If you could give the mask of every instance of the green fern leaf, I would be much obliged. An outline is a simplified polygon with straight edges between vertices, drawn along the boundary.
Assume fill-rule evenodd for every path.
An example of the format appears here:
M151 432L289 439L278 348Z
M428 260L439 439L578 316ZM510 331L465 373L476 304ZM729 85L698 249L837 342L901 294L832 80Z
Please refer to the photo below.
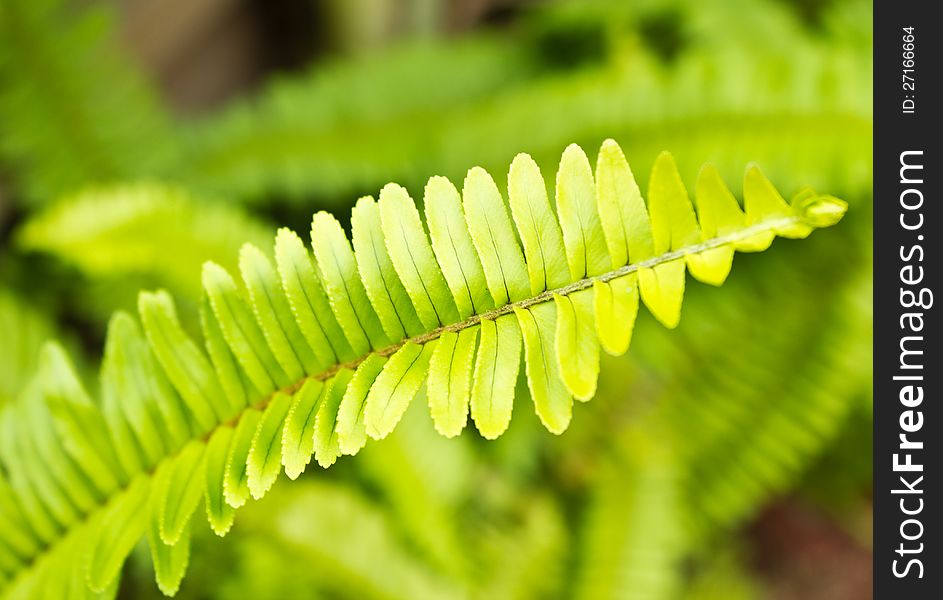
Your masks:
M203 432L210 429L216 418L215 406L223 406L221 387L209 361L196 344L180 326L172 298L166 292L146 293L139 295L138 308L144 329L153 354L166 376L155 369L158 376L144 380L149 383L156 382L161 388L166 387L163 379L168 379L186 404L194 424ZM192 428L182 415L177 418L168 424L174 427L176 437L186 438L185 430Z
M247 461L246 476L248 488L252 497L257 499L263 497L276 480L282 465L282 434L284 422L291 405L291 397L282 393L276 393L263 413L252 438Z
M472 368L478 335L477 329L466 329L456 333L444 331L438 341L430 361L429 376L427 383L427 392L430 410L436 430L446 437L453 437L461 433L466 424L470 400Z
M504 315L493 320L484 318L480 324L480 343L475 363L470 407L472 418L482 436L488 439L494 439L500 436L510 424L515 388L519 370L522 344L522 334L515 315Z
M163 463L154 478L153 489L161 491L158 500L160 512L158 523L160 536L166 544L175 544L180 540L202 496L205 470L204 460L205 454L205 444L201 441L193 441L186 445L172 461ZM166 484L160 485L162 468L166 473Z
M677 516L680 502L677 470L664 446L655 441L643 431L634 432L629 447L612 449L615 456L607 458L599 468L583 522L578 568L571 597L581 599L678 598L681 586L679 563L684 558L685 542L684 531Z
M223 483L223 491L226 502L233 508L239 508L246 502L250 493L247 478L247 463L251 450L257 427L262 417L262 411L251 408L245 411L239 421L229 445Z
M554 303L557 313L558 324L555 331L554 349L561 378L576 399L586 401L592 398L595 394L600 358L600 345L595 332L594 301L595 292L593 288L576 292L567 296L553 295Z
M422 73L436 73L437 89L410 98L391 92L380 102L364 89L399 90L417 76L398 65L405 52L394 47L369 60L352 61L277 84L199 124L176 176L195 187L233 198L262 199L342 198L359 190L380 188L390 177L410 190L421 188L424 174L437 173L459 181L471 160L497 175L523 140L540 165L553 160L568 141L602 142L601 132L616 133L632 160L646 159L667 146L683 156L682 171L690 184L703 160L715 161L726 178L740 175L745 160L760 160L775 178L792 177L851 195L869 191L871 165L868 142L871 138L871 64L867 33L859 37L810 35L776 4L759 11L735 10L725 2L709 1L705 5L679 4L670 21L697 28L670 63L638 41L649 37L638 28L646 9L625 11L620 3L608 3L594 23L602 56L574 71L546 73L518 72L508 78L509 65L519 65L526 44L503 49L489 36L459 43L492 47L472 69L451 44L437 49L433 60L420 61ZM534 26L555 3L530 10L518 24ZM851 20L855 29L868 22L864 13ZM572 27L586 28L585 10ZM352 113L365 116L363 125L345 117ZM722 28L709 26L706 15L726 25ZM490 79L492 84L478 88L479 79ZM502 73L506 78L499 86L491 87Z
M343 453L356 453L368 439L390 435L427 379L434 427L447 436L461 432L469 411L483 437L497 438L509 424L521 361L537 415L548 430L561 434L573 416L573 398L588 400L596 388L600 345L615 353L626 351L640 298L666 326L678 324L687 266L715 284L728 259L712 251L764 248L774 236L804 237L816 226L834 223L846 207L839 199L803 192L788 205L755 167L747 169L743 222L724 188L707 172L704 188L712 198L698 204L701 226L669 154L656 159L647 211L617 145L605 143L595 176L586 155L576 145L566 149L557 174L556 213L550 206L537 165L522 155L510 171L511 204L506 203L492 177L480 168L470 170L461 195L441 178L427 185L426 202L443 199L444 207L427 208L429 237L411 198L401 187L386 186L377 203L359 202L352 245L332 215L316 213L312 227L313 258L293 234L279 231L275 245L276 268L262 252L248 245L241 254L242 289L225 269L209 261L204 267L203 335L207 353L184 331L168 293L142 293L139 305L146 340L130 316L118 314L112 322L102 374L103 404L92 400L57 345L47 347L37 385L4 411L0 455L12 500L1 504L0 521L22 548L43 547L73 535L84 545L99 543L99 533L80 524L122 494L142 476L150 478L145 525L160 589L169 595L177 591L188 561L191 517L203 497L213 530L223 535L230 527L234 508L265 494L283 470L296 477L313 457L326 468ZM18 561L4 555L14 586L42 585L35 550ZM127 542L122 538L113 552L95 551L94 588L107 589ZM17 429L13 419L29 409L31 428Z
M230 427L224 426L217 429L208 442L206 452L206 466L204 476L204 500L207 517L212 530L219 536L224 536L232 526L236 510L227 502L224 489L226 477L226 468L229 448L232 441L234 430Z
M157 103L157 94L129 62L113 26L117 19L115 7L97 3L76 7L62 0L40 0L26 3L4 4L0 9L0 119L5 125L0 136L0 155L15 178L18 196L37 206L85 184L129 179L164 172L177 155L168 116Z
M430 330L459 320L457 308L425 233L418 211L405 189L394 184L389 184L382 189L379 203L383 233L388 251L396 273L402 281L424 328Z
M196 197L181 188L163 184L143 182L132 184L91 187L59 199L49 207L32 216L17 230L16 241L23 250L47 253L77 267L91 279L102 279L120 284L130 275L144 276L151 285L165 286L173 292L193 302L198 300L202 291L199 271L192 268L194 264L212 260L229 269L237 268L238 249L247 242L260 246L270 242L270 230L238 206Z
M294 396L285 421L282 440L282 461L287 476L291 479L296 479L306 468L314 451L315 439L315 427L320 405L324 398L326 387L322 382L313 379L305 382L301 388ZM330 386L333 382L329 382L325 385Z
M117 580L124 561L145 533L147 521L140 516L147 512L151 481L147 475L141 474L132 481L125 491L111 500L100 513L100 525L90 549L88 568L88 587L94 592L103 592Z
M425 212L434 252L454 298L461 318L468 318L473 314L492 309L494 305L488 292L481 261L477 254L466 222L460 194L451 181L442 177L431 177L426 186L424 200Z
M608 282L595 281L593 285L595 293L594 300L594 307L596 318L596 331L601 346L607 353L617 356L624 354L627 350L631 341L639 303L638 278L636 274L630 274L622 278Z
M263 332L279 363L289 379L293 381L301 378L305 371L312 371L318 368L314 352L303 337L301 332L292 315L287 298L282 289L275 269L261 251L250 245L245 245L240 254L240 267L245 285L248 290L253 310Z
M384 330L391 339L400 339L408 335L417 335L423 331L423 327L406 289L396 274L391 258L386 249L379 208L373 198L366 197L359 200L353 210L351 219L353 234L353 244L359 270L367 292L380 320Z
M351 380L346 389L338 410L337 427L339 446L344 454L354 454L366 444L367 437L364 413L368 393L382 370L386 362L386 358L377 354L370 354L356 369Z
M366 429L369 436L375 439L382 439L391 432L397 423L422 384L427 373L432 353L438 340L433 340L422 345L407 342L395 352L385 364L372 386L367 396L364 414Z
M771 498L783 493L799 479L836 437L862 397L869 399L870 378L859 366L870 359L870 265L862 256L847 261L837 277L833 267L799 273L784 269L788 261L769 262L779 276L750 278L754 293L734 308L715 295L702 297L694 309L701 318L688 324L704 323L688 330L677 360L698 365L685 374L665 374L667 382L649 425L666 433L681 458L689 523L698 541L708 544L712 534L732 529L750 518ZM768 306L771 293L791 300L777 303L778 324L758 341L753 327L737 318L743 311ZM742 350L710 361L699 361L716 347L716 334L720 332ZM818 295L797 301L812 276L817 283ZM841 243L810 249L808 259L845 246ZM777 389L779 401L771 405L756 389ZM810 311L825 306L821 319L809 320ZM792 366L787 372L778 367L785 362ZM703 321L708 316L715 320L710 326ZM663 353L654 360L666 361Z
M161 539L157 519L153 517L147 536L155 572L156 581L161 591L166 595L171 596L175 595L179 588L189 562L190 542L190 528L187 526L181 539L174 544L167 544ZM156 506L151 510L156 511Z
M348 369L342 369L331 381L320 403L314 425L314 453L318 464L324 468L331 466L341 454L339 439L337 429L339 407L346 394L346 390L352 379L354 373Z

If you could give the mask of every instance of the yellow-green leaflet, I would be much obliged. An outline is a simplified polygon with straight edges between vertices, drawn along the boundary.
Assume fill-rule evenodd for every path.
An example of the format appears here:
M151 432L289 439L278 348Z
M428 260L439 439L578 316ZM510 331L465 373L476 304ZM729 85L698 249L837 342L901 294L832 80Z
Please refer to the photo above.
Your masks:
M520 362L522 340L517 318L513 315L504 315L495 320L482 320L480 324L480 341L475 362L472 392L470 401L471 415L480 434L487 439L495 439L506 430L510 422L513 405L514 393Z
M842 219L848 208L848 203L832 196L825 196L817 194L812 188L804 187L792 198L790 205L793 211L800 216L800 221L790 226L777 228L777 232L785 232L780 235L799 239L806 237L817 227L828 227L836 224Z
M224 482L229 449L234 433L234 429L226 425L217 429L207 443L205 463L204 485L205 508L211 529L219 536L224 536L232 526L235 514L235 509L227 503L224 494Z
M227 402L224 419L230 419L237 415L240 410L262 394L256 389L240 367L236 358L226 342L213 311L208 298L204 292L201 303L200 316L205 344L212 363L217 372L219 382L224 392Z
M57 523L67 526L78 521L80 517L80 509L66 487L57 485L56 480L60 475L63 464L68 464L68 458L59 453L60 460L50 463L50 468L42 470L42 465L51 458L47 445L32 435L23 435L20 441L21 446L19 450L24 468L24 474L31 482L44 501L50 514ZM22 397L31 400L28 404L21 402L11 414L10 422L16 422L19 427L27 426L31 430L36 420L36 410L28 410L33 406L43 406L39 398ZM80 494L81 505L94 506L96 499L102 497L102 493L87 484L79 487L76 491Z
M426 377L432 352L437 343L433 341L420 345L407 342L388 360L367 395L364 416L367 435L375 439L382 439L391 432L400 419Z
M482 264L487 284L497 307L526 298L530 291L530 284L522 253L504 202L493 179L483 168L475 167L468 172L463 186L463 205L469 232Z
M337 423L339 407L354 373L348 369L340 369L327 386L316 415L313 436L315 457L319 465L326 468L332 465L341 454L337 432Z
M203 265L203 284L219 326L235 357L257 389L264 393L289 385L292 381L279 364L269 347L261 330L230 274L221 267L210 261Z
M427 330L453 323L460 318L453 298L427 238L415 203L403 187L390 183L381 190L379 205L383 232L390 258L405 287L423 325Z
M7 549L18 556L27 556L31 555L39 550L39 543L30 530L26 517L15 502L13 495L14 491L2 472L0 472L0 526L5 534L1 540ZM0 441L0 451L3 451L3 445ZM2 423L0 423L0 432L3 432Z
M51 598L70 598L96 600L110 600L116 597L120 577L116 577L101 591L93 591L89 586L87 556L89 550L85 539L79 538L65 539L63 545L64 551L58 556L50 556L45 571L39 577L41 585L45 587L45 596ZM10 597L19 597L15 591ZM61 586L58 590L52 586ZM25 597L34 597L27 593ZM88 525L94 528L94 523Z
M557 323L554 342L557 364L562 381L577 400L586 401L594 397L599 370L599 344L597 340L594 313L594 289L587 289L564 296L554 294L554 302L557 312Z
M173 467L172 463L167 463L159 468L151 487L149 503L150 525L147 531L147 536L158 586L165 595L174 595L178 589L186 569L189 559L190 533L189 521L184 527L176 542L172 544L165 543L161 534L161 524L162 506L165 490L169 482L165 483L159 481L162 469L168 473Z
M673 250L679 250L688 245L696 244L701 241L698 226L692 206L673 157L668 152L662 152L656 160L652 170L648 192L648 201L652 230L654 249L656 256Z
M218 416L213 406L223 406L222 391L209 361L192 339L185 333L178 320L173 300L167 292L159 291L154 293L142 292L138 299L138 307L144 330L153 352L167 377L183 398L188 409L197 420L201 433L208 431L216 422Z
M315 272L311 259L300 237L289 229L282 228L277 231L275 246L276 261L282 283L292 311L301 330L318 358L320 364L326 366L355 358L354 352L346 338L331 309L329 300L319 277Z
M64 350L56 343L46 343L41 352L39 372L42 394L49 408L54 426L66 450L88 475L95 487L103 494L112 494L127 477L120 466L116 451L112 444L104 418L85 391Z
M350 455L355 454L366 444L367 436L364 412L368 393L388 360L378 354L370 354L356 369L351 381L348 385L338 410L337 425L338 442L342 453Z
M203 477L205 444L198 440L188 443L173 460L163 463L159 472L169 466L166 470L166 483L158 483L161 475L155 476L153 493L158 494L159 524L159 533L164 543L173 544L179 540L201 498L203 489Z
M118 577L125 559L144 534L148 520L140 518L148 507L148 501L151 479L145 475L139 475L133 479L126 490L111 500L100 516L97 538L94 542L89 553L87 571L88 586L94 591L105 591Z
M478 326L462 330L458 333L444 331L440 336L430 360L427 393L430 410L435 428L441 434L447 437L453 437L461 433L466 424L471 390L471 376L478 335Z
M696 200L702 240L706 240L731 234L744 227L745 217L736 200L721 179L717 169L710 165L705 165L700 171L696 185ZM703 282L713 285L721 285L726 278L732 265L734 250L733 244L725 244L720 247L709 249L699 253L690 253L686 255L687 264L693 276Z
M788 218L791 214L790 207L771 183L754 163L747 168L744 180L744 207L746 215L746 221L748 225L754 225L764 220Z
M41 486L44 494L48 492L52 495L47 498L51 511L67 515L73 520L96 505L101 494L83 475L75 464L67 450L57 443L58 436L49 408L43 400L40 378L33 378L17 402L9 408L10 422L18 428L25 430L21 440L22 446L21 450L26 456L28 472L37 483L42 479ZM45 464L48 472L35 473L33 468Z
M305 339L294 318L275 269L267 257L257 248L247 243L241 248L239 265L243 280L248 291L254 313L267 342L278 362L291 381L296 381L306 374L317 372L319 365L314 353Z
M234 508L238 508L243 505L249 496L247 477L247 461L257 427L262 415L261 411L250 407L243 414L236 427L228 448L223 487L224 497L227 503Z
M134 338L138 338L138 349L147 349L146 344L137 332L133 318L126 313L119 311L113 315L109 323L107 341L102 362L101 383L102 412L116 446L125 449L117 455L126 473L135 473L158 461L164 454L163 442L150 415L147 411L148 404L133 396L125 374L128 368L124 362L130 358L127 346Z
M286 394L279 392L273 396L261 417L252 440L247 459L247 466L246 471L248 488L253 498L261 498L274 483L281 469L282 434L284 421L291 404L291 397Z
M629 347L638 311L639 295L637 283L637 274L633 273L607 282L595 281L593 285L596 332L602 347L609 354L619 356L625 353Z
M46 591L47 596L58 597L95 600L109 600L116 597L119 577L114 578L111 583L99 592L91 590L89 586L86 561L81 558L75 560L76 556L88 551L87 545L83 539L68 540L65 544L66 550L63 556L59 557L60 564L45 573L43 584L47 584ZM47 585L51 579L55 579L57 574L61 577L60 584L64 592L60 595L59 591L55 591Z
M572 414L572 396L560 377L556 359L553 354L556 323L556 308L554 304L544 303L525 309L514 308L523 335L527 381L538 417L547 429L553 433L562 433L568 425Z
M314 214L312 222L311 237L314 254L330 303L331 308L356 355L363 355L371 350L385 346L389 341L369 300L358 270L352 247L336 219L326 211Z
M454 298L460 316L463 320L474 314L484 312L494 307L493 299L488 291L483 269L469 232L462 206L462 198L453 184L445 177L431 177L424 190L424 207L432 245L435 255Z
M157 520L155 517L150 519L150 525L147 536L158 586L165 595L172 596L176 594L188 566L190 546L190 527L188 523L176 544L168 545L160 538Z
M782 218L787 216L790 212L789 207L775 189L755 165L750 165L745 174L743 187L745 219L747 225L755 225L766 220ZM764 250L768 248L779 231L774 229L761 232L740 241L736 244L736 250L754 252Z
M56 444L57 433L54 429L50 414L40 395L31 393L38 388L35 380L29 384L29 392L21 396L16 406L10 409L16 417L11 417L19 427L28 430L28 435L23 435L23 452L26 459L28 471L54 516L62 523L73 523L95 506L100 496L99 492L86 480L62 447Z
M682 257L656 266L652 268L642 268L638 271L640 295L642 300L656 318L668 329L676 327L680 319L680 311L682 303L685 284L685 261Z
M639 262L654 256L654 250L650 219L634 176L619 146L612 139L606 139L603 143L598 156L595 180L598 213L610 256L612 268L617 268L632 262Z
M179 397L158 365L147 343L133 319L119 312L113 318L109 326L109 335L102 370L102 396L106 419L117 440L120 425L113 424L116 419L125 419L148 466L154 465L168 452L178 450L191 435L186 413Z
M513 219L523 244L532 295L565 285L571 281L561 229L549 202L544 179L536 163L527 154L518 154L511 163L508 176L509 203Z
M24 520L39 539L44 542L48 542L56 537L60 527L52 518L49 513L40 501L34 486L29 477L29 468L28 455L23 453L20 447L22 442L16 434L17 428L14 412L10 411L5 411L0 414L3 435L0 435L0 448L7 461L8 475L10 483L10 489L17 497L22 499Z
M698 216L703 240L730 235L735 233L744 227L746 218L738 203L721 178L718 169L712 165L706 165L699 171L696 187L695 197L697 202Z
M314 430L316 416L325 391L325 384L317 380L308 379L294 396L285 421L282 436L282 462L286 475L291 479L296 479L305 469L314 451Z
M606 246L606 241L599 218L592 171L588 158L579 146L572 144L564 150L556 178L556 203L572 280L604 273L610 269L612 261Z
M406 290L396 271L387 249L381 225L380 208L371 196L359 199L352 212L351 219L353 247L359 271L367 293L388 337L392 340L400 340L407 336L417 335L423 331L423 326Z

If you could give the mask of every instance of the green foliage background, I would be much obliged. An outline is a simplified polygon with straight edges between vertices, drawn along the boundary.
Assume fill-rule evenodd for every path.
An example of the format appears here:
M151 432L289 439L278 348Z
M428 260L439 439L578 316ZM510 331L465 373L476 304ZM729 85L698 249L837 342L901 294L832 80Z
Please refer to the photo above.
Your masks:
M183 321L197 331L200 264L208 258L232 267L244 241L267 247L276 224L305 231L312 212L326 207L345 219L354 198L397 180L417 197L426 178L436 173L458 180L474 164L499 173L522 150L549 167L569 141L594 149L607 136L619 140L644 189L650 164L660 149L671 149L690 188L700 163L715 162L727 181L738 181L744 165L755 160L787 196L804 184L847 199L852 207L840 226L800 244L781 242L761 256L740 256L726 286L716 290L691 282L680 327L671 333L641 314L629 355L604 361L599 392L562 437L549 435L528 410L517 410L507 435L487 444L471 429L452 441L437 436L418 398L395 433L327 471L310 469L298 483L282 485L240 514L233 532L222 543L200 525L180 598L726 598L799 597L805 589L765 562L769 544L756 532L784 506L818 520L821 529L850 548L869 553L871 381L871 42L870 3L854 0L673 0L562 2L528 5L507 24L479 27L463 36L429 35L400 40L372 54L335 57L299 72L273 77L252 94L198 118L172 115L144 76L120 51L109 7L52 0L3 1L0 13L0 404L15 396L29 380L40 343L52 335L72 344L86 376L99 364L105 319L114 309L132 307L138 288L167 287L180 299ZM157 597L146 549L139 549L125 570L120 595L129 598ZM846 576L822 562L812 573L823 581Z

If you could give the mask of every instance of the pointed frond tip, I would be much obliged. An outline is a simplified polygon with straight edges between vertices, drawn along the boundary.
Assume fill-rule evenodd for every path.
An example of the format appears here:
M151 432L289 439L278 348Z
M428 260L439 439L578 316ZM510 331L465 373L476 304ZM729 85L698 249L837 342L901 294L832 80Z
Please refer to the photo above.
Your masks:
M746 169L742 207L710 165L700 170L692 203L670 154L656 158L645 200L617 143L604 142L594 168L578 145L564 151L552 196L536 163L522 154L510 165L507 200L490 174L479 168L470 170L460 189L445 178L433 177L425 189L422 215L407 190L391 184L355 205L349 238L333 215L314 214L310 250L292 230L280 229L271 255L247 244L240 254L238 274L208 262L203 269L202 344L185 332L167 292L141 293L138 320L121 312L110 322L98 402L89 395L58 344L47 346L34 384L0 414L0 592L18 596L57 586L95 597L113 595L121 564L141 536L148 538L160 588L170 595L178 589L189 558L190 520L202 502L212 529L222 536L231 528L236 507L265 494L283 470L294 479L314 460L324 468L391 432L424 383L435 428L445 436L459 435L470 417L484 438L500 437L510 422L518 373L523 369L537 415L550 432L562 433L570 422L574 400L587 401L595 394L601 348L614 356L627 351L640 301L668 328L678 324L686 273L715 286L726 280L735 251L763 251L776 236L800 238L843 217L846 203L805 189L788 204L755 165ZM61 560L61 549L79 547L83 561Z

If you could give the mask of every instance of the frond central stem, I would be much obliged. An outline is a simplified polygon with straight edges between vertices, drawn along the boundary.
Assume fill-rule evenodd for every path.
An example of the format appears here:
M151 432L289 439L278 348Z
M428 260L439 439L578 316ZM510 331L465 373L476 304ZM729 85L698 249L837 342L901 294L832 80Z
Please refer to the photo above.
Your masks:
M446 332L458 332L476 325L483 320L494 320L501 316L513 313L515 308L522 309L538 304L551 301L555 295L565 296L592 287L595 281L607 282L639 271L644 268L651 268L680 259L689 254L697 254L761 234L795 225L802 221L797 215L775 219L766 220L724 236L719 236L635 263L629 264L605 273L580 279L564 286L548 290L529 298L505 304L499 307L448 325L442 326L425 333L405 339L347 362L336 364L316 375L306 377L270 395L252 407L263 410L277 392L292 395L309 379L325 381L333 377L342 369L354 370L372 354L388 358L408 343L421 345L436 339ZM226 424L232 425L239 421L241 414Z

